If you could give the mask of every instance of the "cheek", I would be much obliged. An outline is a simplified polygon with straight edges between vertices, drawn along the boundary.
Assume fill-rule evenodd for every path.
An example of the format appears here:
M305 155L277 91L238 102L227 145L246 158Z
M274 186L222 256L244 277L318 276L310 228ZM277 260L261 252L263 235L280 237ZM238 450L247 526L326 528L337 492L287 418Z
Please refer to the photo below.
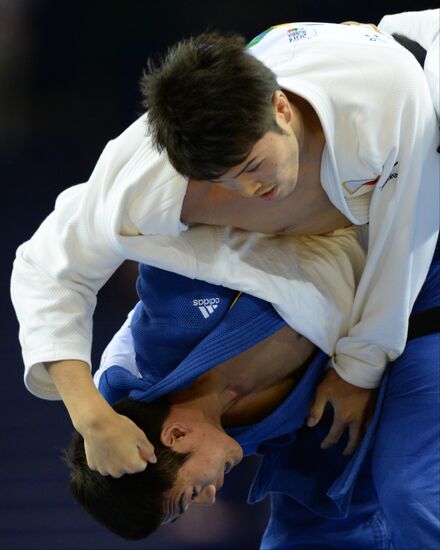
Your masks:
M295 173L297 164L296 156L292 150L285 148L282 155L279 156L278 176L282 178L291 178L293 173Z
M291 151L288 148L286 143L282 143L284 144L278 146L268 160L268 170L274 175L282 175L288 168L292 159Z
M235 189L235 185L233 181L229 181L231 182L214 183L215 186L224 189L231 190Z
M199 456L198 465L199 473L207 474L209 477L216 470L221 459L224 450L220 447L212 445L209 449L205 449L203 453Z
M279 173L280 169L280 163L278 158L272 156L271 158L265 160L264 166L260 168L258 175L259 179L263 181L269 181L273 179Z
M286 171L286 164L284 160L279 157L277 159L273 159L269 162L265 168L264 174L262 178L264 182L265 181L269 183L276 183L279 179L283 177L283 176Z

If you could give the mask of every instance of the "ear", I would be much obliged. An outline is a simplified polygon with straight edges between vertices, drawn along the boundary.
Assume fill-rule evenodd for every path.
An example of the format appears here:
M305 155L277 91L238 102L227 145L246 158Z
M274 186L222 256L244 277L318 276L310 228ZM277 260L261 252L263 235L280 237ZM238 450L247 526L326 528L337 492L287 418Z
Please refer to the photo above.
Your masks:
M183 422L170 422L172 423L165 424L162 428L160 436L160 440L163 445L172 449L176 451L176 447L180 447L184 440L188 435L192 433L192 428L187 424Z
M275 114L277 121L281 117L285 122L289 124L292 120L293 114L292 108L288 99L285 93L281 90L276 90L273 94L272 99L272 103L274 108Z

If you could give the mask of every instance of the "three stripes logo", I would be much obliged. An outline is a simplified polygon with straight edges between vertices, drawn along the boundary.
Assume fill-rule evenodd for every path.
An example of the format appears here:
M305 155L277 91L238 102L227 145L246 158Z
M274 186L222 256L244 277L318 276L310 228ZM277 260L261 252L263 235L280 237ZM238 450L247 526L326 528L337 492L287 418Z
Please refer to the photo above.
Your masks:
M220 302L220 298L211 298L197 299L193 300L193 305L198 308L201 313L205 319L209 318L218 306Z

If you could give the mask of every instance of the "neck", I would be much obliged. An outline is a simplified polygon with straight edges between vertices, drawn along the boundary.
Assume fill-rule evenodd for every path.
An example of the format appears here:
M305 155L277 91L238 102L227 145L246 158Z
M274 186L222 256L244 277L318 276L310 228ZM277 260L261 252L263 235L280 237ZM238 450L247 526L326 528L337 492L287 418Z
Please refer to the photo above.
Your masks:
M295 128L293 129L299 131L299 135L300 154L303 162L309 162L314 161L317 153L320 155L325 142L325 138L322 126L318 116L314 109L307 101L300 97L293 94L289 94L292 108L296 114L298 130Z
M319 117L311 105L304 99L291 93L286 93L295 114L293 128L299 137L299 152L300 158L297 191L300 189L302 194L308 190L310 192L312 187L316 187L321 189L320 180L320 171L322 154L325 143L325 135ZM311 186L311 182L315 185Z
M182 419L185 415L190 414L193 418L195 414L201 418L208 419L212 422L219 425L221 424L221 417L236 403L240 396L236 389L230 388L228 377L224 375L221 369L217 368L206 373L197 379L187 388L177 393L170 396L171 407L172 411Z
M290 125L295 135L298 142L299 150L300 156L304 148L304 144L307 143L306 137L307 127L307 104L304 100L290 93L285 95L287 95L293 115L291 120Z

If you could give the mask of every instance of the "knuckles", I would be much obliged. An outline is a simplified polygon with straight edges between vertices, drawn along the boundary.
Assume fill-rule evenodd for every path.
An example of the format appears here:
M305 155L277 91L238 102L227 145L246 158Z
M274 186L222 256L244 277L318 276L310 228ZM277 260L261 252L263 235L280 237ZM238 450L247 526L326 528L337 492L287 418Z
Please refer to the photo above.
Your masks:
M352 421L352 417L351 414L345 413L338 415L337 420L339 422L344 425L348 424Z
M139 464L137 463L130 463L121 468L108 468L98 467L94 465L89 464L89 468L93 471L97 472L103 476L110 476L117 479L121 477L126 474L131 474L138 473L144 471L146 467L146 463Z

